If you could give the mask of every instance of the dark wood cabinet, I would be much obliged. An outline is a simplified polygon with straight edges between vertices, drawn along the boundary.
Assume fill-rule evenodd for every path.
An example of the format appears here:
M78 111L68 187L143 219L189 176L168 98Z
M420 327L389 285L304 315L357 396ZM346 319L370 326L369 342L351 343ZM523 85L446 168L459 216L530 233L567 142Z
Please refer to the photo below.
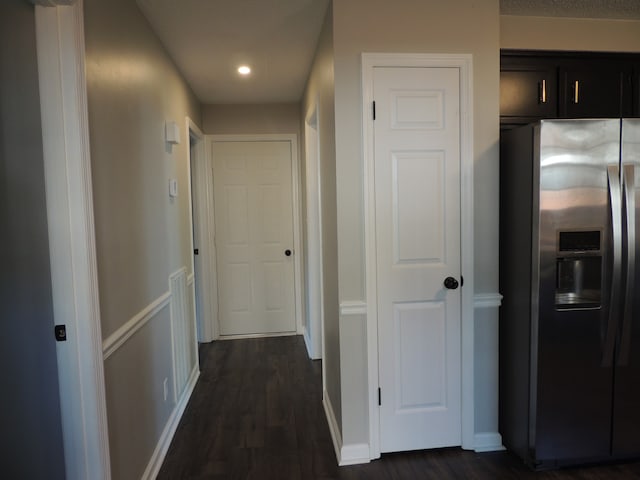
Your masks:
M634 54L572 52L543 52L502 50L501 56L500 105L501 127L508 128L546 118L588 118L627 117L640 115L640 55Z
M543 66L522 66L515 68L502 70L500 74L500 111L503 116L524 118L557 116L557 79L556 72L552 69L548 69Z
M560 100L559 117L564 118L611 117L629 116L633 114L632 91L632 65L619 62L595 61L586 63L582 62L559 68L560 87L559 96Z

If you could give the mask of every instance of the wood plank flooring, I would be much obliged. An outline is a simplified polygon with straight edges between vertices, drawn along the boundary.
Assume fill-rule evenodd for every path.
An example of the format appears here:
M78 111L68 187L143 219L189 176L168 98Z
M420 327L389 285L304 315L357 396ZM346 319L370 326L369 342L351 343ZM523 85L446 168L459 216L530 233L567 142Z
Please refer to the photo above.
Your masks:
M321 364L308 359L302 337L287 337L222 341L201 346L201 376L165 459L157 479L270 480L348 480L483 479L582 480L640 479L640 462L541 472L531 472L516 458L507 452L477 453L455 449L447 449L382 455L382 459L363 465L338 467L321 400Z

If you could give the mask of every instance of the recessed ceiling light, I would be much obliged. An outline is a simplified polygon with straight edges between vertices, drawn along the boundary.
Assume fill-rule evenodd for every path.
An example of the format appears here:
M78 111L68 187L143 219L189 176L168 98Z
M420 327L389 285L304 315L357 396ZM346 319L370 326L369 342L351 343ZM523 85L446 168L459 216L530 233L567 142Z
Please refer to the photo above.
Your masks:
M238 72L242 75L247 75L251 72L251 68L249 66L243 65L239 67L238 68Z

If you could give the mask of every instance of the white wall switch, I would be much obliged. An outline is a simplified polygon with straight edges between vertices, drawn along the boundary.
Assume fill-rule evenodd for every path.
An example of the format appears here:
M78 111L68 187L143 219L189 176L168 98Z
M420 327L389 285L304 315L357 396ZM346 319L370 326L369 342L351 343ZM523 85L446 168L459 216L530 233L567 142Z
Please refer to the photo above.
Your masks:
M176 179L170 179L169 182L169 193L171 198L173 198L177 197L178 193L178 184Z

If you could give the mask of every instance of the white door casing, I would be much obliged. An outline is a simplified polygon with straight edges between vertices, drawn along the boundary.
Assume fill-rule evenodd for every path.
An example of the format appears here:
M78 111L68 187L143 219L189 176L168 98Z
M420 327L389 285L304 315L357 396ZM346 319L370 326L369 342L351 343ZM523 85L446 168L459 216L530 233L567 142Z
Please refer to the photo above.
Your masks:
M318 106L317 101L310 110L305 121L305 155L306 189L306 242L307 248L305 260L305 272L307 283L305 290L306 294L306 306L305 313L307 318L305 334L305 340L310 358L319 359L323 357L323 320L324 316L323 307L322 252L321 198L320 169L319 161Z
M445 289L442 281L447 277L460 278L460 217L459 70L455 68L376 67L374 71L374 96L376 104L376 119L374 123L376 204L376 224L378 304L379 382L381 390L380 425L381 452L387 452L461 445L460 289Z
M192 204L193 246L199 253L193 257L193 271L195 276L196 312L198 341L205 343L210 342L218 337L217 312L217 294L213 221L213 179L209 156L206 150L207 140L204 134L191 119L187 118L186 123L189 136L190 180Z
M238 139L216 140L212 142L219 306L220 336L288 334L297 332L296 312L297 302L295 285L296 257L297 246L294 234L294 223L292 167L295 147L291 140L268 139L249 141Z
M472 141L470 115L471 59L468 55L362 54L365 179L365 217L370 417L370 458L377 458L381 452L461 444L465 448L473 448L473 206ZM449 275L460 281L464 275L464 288L445 290L442 282ZM387 139L380 129L385 121L390 130ZM376 100L376 122L372 118L372 103ZM378 406L378 381L381 388L382 405ZM433 222L443 225L441 230L429 228ZM458 127L443 136L453 122ZM425 141L416 144L413 137ZM453 91L448 85L453 78ZM435 208L422 208L427 203Z
M107 479L111 478L98 287L89 144L89 132L85 70L83 4L80 0L69 6L54 6L74 3L69 1L42 1L35 11L46 191L54 316L56 323L66 325L67 341L57 343L58 368L67 479Z

